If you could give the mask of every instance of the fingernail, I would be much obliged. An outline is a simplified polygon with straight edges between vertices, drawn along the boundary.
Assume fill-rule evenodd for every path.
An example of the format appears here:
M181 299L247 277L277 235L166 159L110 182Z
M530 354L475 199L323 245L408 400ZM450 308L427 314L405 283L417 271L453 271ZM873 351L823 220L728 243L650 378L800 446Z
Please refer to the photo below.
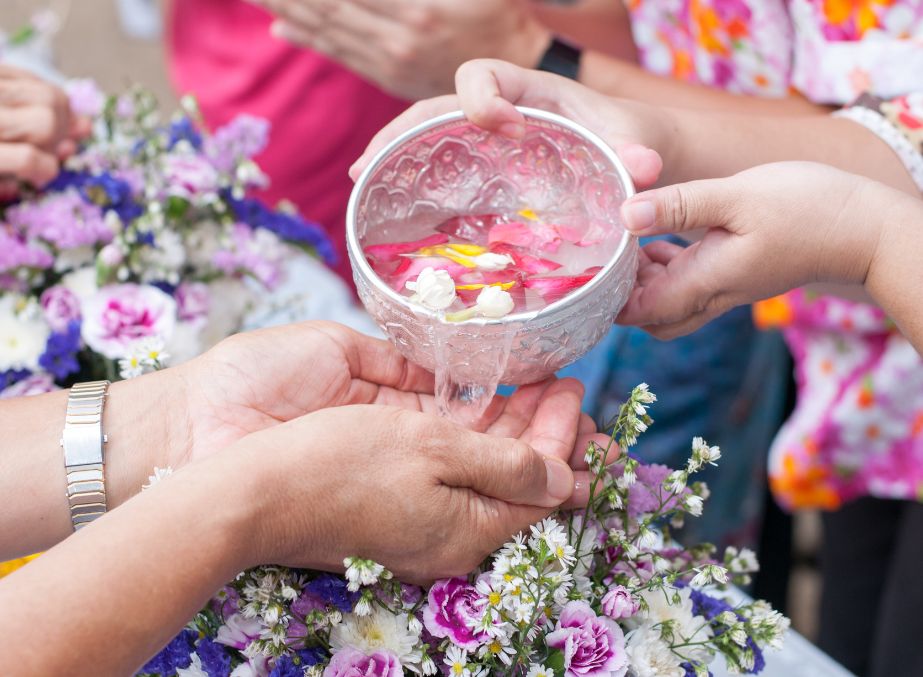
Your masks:
M644 231L650 228L654 225L656 214L655 204L647 200L636 200L624 203L621 208L622 218L627 229L636 233Z
M547 484L547 491L549 495L559 503L563 502L569 498L573 492L574 487L573 473L567 464L555 458L547 457L544 460L546 466Z
M496 131L501 135L516 139L522 138L525 134L526 128L524 124L516 122L507 122L500 124Z

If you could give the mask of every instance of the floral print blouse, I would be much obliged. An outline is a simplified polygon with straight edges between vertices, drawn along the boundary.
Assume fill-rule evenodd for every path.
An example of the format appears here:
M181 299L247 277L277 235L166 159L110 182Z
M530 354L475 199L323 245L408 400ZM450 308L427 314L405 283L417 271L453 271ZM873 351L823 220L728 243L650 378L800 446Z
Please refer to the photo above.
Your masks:
M837 113L869 128L893 148L923 192L923 0L626 0L641 64L650 71L743 94L779 97L793 91L819 104L856 104ZM781 328L795 359L799 395L796 409L777 437L770 452L770 483L777 498L786 507L835 509L846 501L866 495L923 501L923 360L878 308L799 290L756 305L754 312L759 326Z

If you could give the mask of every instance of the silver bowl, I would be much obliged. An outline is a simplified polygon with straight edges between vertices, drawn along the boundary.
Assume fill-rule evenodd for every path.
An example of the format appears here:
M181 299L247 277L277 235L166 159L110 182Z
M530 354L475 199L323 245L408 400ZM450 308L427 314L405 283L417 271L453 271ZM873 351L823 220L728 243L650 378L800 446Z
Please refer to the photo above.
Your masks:
M484 131L468 122L460 111L433 118L404 133L377 154L356 182L348 206L346 231L349 255L360 300L383 331L408 359L436 373L444 412L448 401L471 401L492 393L498 383L523 384L539 381L579 359L604 337L629 295L637 268L637 240L621 228L618 206L635 191L628 172L612 149L595 134L561 116L537 109L520 108L528 123L525 137L518 141ZM455 214L513 213L525 204L537 211L576 214L613 228L614 253L596 276L577 291L537 311L512 314L501 319L478 318L450 323L393 290L373 271L363 252L363 244L416 239L418 230Z

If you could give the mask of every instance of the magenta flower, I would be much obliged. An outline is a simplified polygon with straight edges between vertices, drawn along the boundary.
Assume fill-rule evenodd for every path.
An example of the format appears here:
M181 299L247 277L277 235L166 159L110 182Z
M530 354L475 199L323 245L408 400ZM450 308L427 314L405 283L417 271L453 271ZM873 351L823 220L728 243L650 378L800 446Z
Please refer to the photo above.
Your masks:
M578 289L587 283L595 277L596 272L572 276L535 277L524 280L523 284L526 288L535 290L548 302L561 298L572 291Z
M627 673L628 665L624 634L619 626L612 619L597 616L587 603L580 601L570 601L563 609L554 631L547 635L546 643L549 648L561 650L564 657L565 677L621 677Z
M449 243L449 236L438 233L416 241L373 245L364 248L366 255L375 259L380 262L389 262L398 260L401 255L414 253L424 248Z
M603 613L612 619L616 619L628 618L637 613L640 607L638 600L634 598L628 589L623 586L619 585L607 592L601 601Z
M166 341L171 337L176 321L176 304L174 299L156 287L145 285L123 284L104 287L86 300L83 310L82 336L87 345L94 351L112 359L124 357L139 338L159 336Z
M473 651L483 642L486 636L484 632L476 632L468 625L482 616L482 610L475 604L481 595L464 578L456 577L435 582L429 590L427 603L423 611L423 622L426 629L435 637L448 638L456 645L468 651Z
M370 655L365 654L352 648L344 648L333 655L332 659L324 671L323 677L403 677L404 673L399 661L394 655L386 651L377 651Z
M45 290L40 297L40 301L46 319L53 332L61 333L67 330L70 323L81 318L81 312L79 300L71 290L61 285L56 285Z

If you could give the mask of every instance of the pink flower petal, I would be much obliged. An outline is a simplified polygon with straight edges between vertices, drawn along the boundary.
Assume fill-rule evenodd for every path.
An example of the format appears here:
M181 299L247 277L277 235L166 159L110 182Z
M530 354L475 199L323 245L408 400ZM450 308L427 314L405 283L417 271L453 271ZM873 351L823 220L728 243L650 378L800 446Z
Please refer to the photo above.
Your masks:
M523 286L528 289L536 290L545 300L561 298L568 293L581 287L595 277L595 272L572 276L535 277L524 280Z
M505 243L498 243L491 247L491 251L498 254L504 254L509 256L513 259L515 268L519 269L531 275L535 275L550 272L561 268L561 264L550 260L533 256L522 251L518 248Z
M388 262L396 260L402 255L415 252L423 248L448 243L449 239L448 235L441 233L437 233L420 240L409 242L404 242L384 244L368 246L364 248L366 255L375 259L380 262Z
M492 228L488 235L488 242L490 246L501 243L531 249L540 249L551 252L556 251L560 245L561 239L557 232L553 228L539 222L527 223L515 221L506 223L499 223Z

